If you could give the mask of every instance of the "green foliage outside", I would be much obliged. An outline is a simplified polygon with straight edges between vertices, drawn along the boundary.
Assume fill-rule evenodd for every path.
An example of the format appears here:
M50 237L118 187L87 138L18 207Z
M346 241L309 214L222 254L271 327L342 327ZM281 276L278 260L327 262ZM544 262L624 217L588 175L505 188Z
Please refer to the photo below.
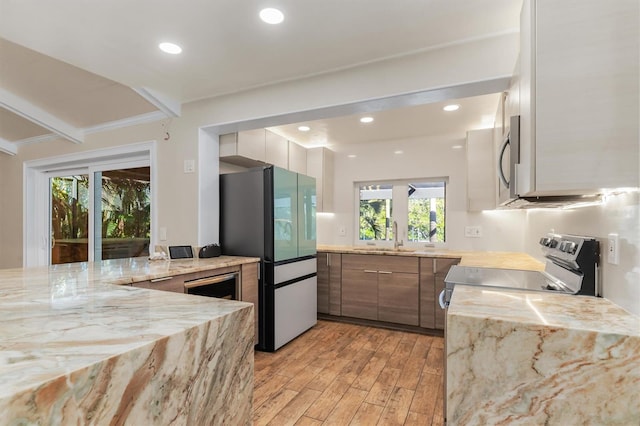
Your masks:
M102 238L150 238L150 182L122 177L116 175L110 176L110 172L104 172L102 180ZM87 175L51 178L52 204L52 226L53 236L57 239L79 239L88 237L88 195L89 180Z
M132 179L113 176L109 177L108 172L104 172L102 182L102 238L150 238L150 182L141 181Z
M55 239L76 239L88 237L88 186L89 184L87 175L79 175L81 176L53 178L51 179L52 203L51 207L52 221L52 234Z
M409 241L418 242L423 242L427 241L436 242L445 242L445 224L444 215L445 205L444 198L437 198L435 203L436 205L436 232L433 238L429 239L430 230L431 230L430 218L431 204L430 199L409 199L408 228L408 237Z
M360 200L360 221L359 240L387 240L393 238L391 231L387 232L386 204L391 202L391 200L379 199L375 200Z

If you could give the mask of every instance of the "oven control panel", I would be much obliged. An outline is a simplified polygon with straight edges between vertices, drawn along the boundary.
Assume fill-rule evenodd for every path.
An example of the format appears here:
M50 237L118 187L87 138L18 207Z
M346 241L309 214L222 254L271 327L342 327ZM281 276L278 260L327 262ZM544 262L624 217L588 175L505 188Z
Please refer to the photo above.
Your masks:
M550 259L555 259L575 269L580 269L585 266L592 264L597 264L599 260L599 247L596 238L570 235L550 234L541 238L539 242L546 257Z

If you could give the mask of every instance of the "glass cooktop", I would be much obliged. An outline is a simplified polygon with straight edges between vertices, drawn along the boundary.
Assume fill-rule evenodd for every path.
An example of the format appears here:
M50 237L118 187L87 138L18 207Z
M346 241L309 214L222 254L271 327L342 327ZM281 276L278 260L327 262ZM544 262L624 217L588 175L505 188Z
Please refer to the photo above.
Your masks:
M508 289L540 291L557 291L565 293L572 293L562 283L545 272L472 267L454 265L449 271L445 279L446 288L451 289L457 284L478 286L497 287Z

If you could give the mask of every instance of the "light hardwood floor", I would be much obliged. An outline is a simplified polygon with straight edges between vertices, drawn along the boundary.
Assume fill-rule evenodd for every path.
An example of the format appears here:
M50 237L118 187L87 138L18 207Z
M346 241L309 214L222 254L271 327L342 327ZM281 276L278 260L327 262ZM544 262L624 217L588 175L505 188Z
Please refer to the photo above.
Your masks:
M443 373L443 338L329 321L319 321L316 326L275 353L255 352L254 425L443 425L442 377Z

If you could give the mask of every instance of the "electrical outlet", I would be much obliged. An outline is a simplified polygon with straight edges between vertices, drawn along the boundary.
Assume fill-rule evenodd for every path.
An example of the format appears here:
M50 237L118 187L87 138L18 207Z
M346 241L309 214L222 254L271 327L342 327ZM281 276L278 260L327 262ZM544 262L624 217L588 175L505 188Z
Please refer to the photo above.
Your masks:
M608 235L607 246L607 262L615 265L619 264L619 238L618 234L613 233Z
M482 227L480 226L465 226L465 237L472 238L478 238L482 237Z
M166 241L167 239L167 228L165 227L161 227L159 230L159 239L162 241Z

